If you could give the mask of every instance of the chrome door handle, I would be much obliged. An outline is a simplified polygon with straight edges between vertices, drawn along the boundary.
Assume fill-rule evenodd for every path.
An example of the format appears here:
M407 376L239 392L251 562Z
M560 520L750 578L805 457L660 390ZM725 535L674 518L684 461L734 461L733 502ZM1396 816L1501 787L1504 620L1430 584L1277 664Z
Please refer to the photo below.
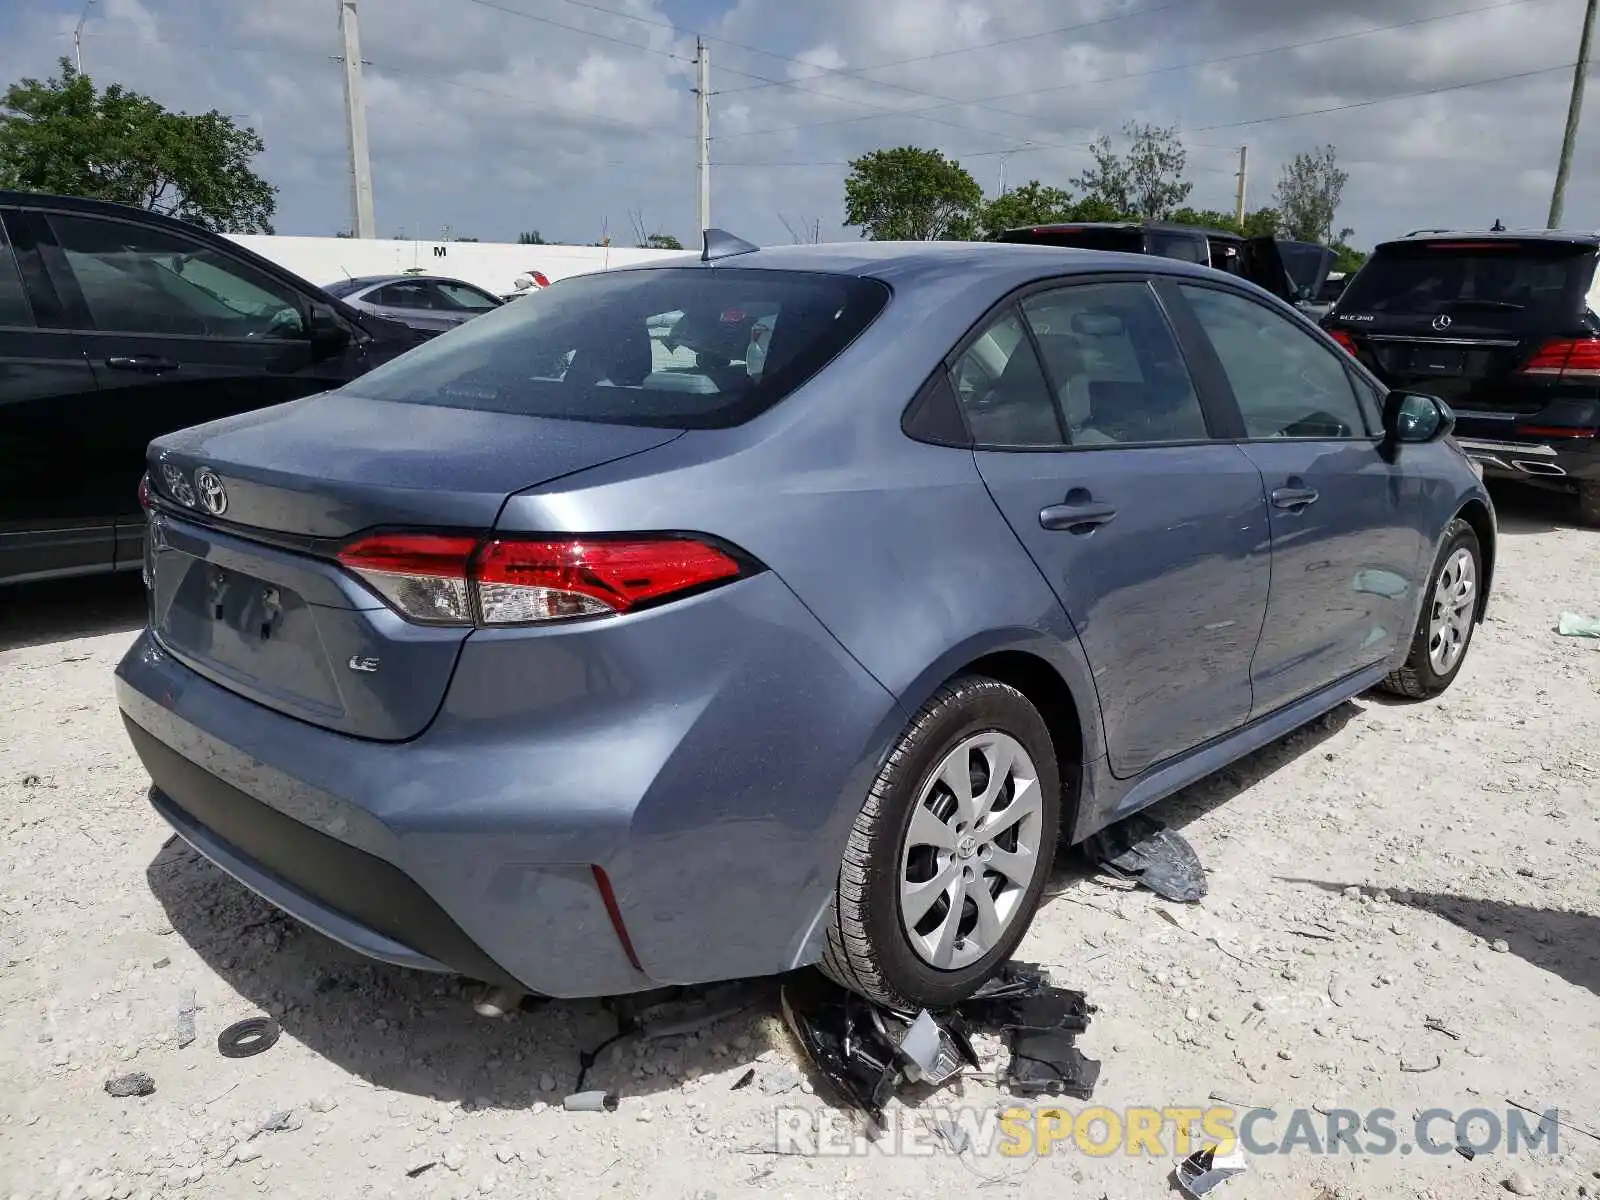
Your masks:
M1316 489L1287 487L1274 490L1271 494L1272 503L1277 507L1283 509L1298 509L1303 508L1317 501L1320 495Z

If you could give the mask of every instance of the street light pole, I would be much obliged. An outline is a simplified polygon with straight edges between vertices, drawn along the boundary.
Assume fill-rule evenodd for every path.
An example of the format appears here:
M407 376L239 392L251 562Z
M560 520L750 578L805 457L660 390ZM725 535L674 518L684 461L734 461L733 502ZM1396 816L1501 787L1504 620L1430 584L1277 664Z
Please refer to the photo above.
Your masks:
M1559 228L1563 215L1565 190L1568 182L1583 102L1586 76L1589 68L1590 51L1599 0L1588 0L1581 35L1578 57L1575 68L1561 153L1547 223L1549 229Z
M74 48L77 73L82 74L83 66L81 50L81 41L84 27L90 7L94 4L97 0L86 0L74 31Z

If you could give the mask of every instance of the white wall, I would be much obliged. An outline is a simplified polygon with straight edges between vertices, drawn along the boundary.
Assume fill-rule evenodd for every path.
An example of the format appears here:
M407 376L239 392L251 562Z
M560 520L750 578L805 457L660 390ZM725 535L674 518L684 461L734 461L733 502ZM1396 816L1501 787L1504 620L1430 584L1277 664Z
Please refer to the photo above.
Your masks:
M410 241L255 235L229 235L231 240L320 286L349 277L401 273L413 268L475 284L500 295L511 294L516 277L530 270L541 270L550 280L653 260L669 260L690 253L629 248Z

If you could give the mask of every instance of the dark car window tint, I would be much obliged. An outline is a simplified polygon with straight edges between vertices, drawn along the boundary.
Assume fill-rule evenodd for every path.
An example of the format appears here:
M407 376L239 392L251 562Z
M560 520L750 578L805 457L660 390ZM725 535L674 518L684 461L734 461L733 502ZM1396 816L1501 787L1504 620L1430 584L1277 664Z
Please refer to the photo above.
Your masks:
M1475 243L1420 242L1416 244L1381 248L1353 277L1339 300L1339 312L1404 317L1449 317L1455 326L1516 333L1533 332L1577 315L1593 266L1593 248L1558 242L1498 241Z
M1073 227L1022 229L1005 231L996 239L1002 242L1046 245L1132 253L1144 252L1143 232L1136 227Z
M851 276L736 268L710 269L695 267L617 270L569 278L468 321L447 338L435 340L358 378L346 390L363 396L404 402L603 422L685 428L726 427L748 419L781 400L844 350L884 308L890 291L878 281Z
M1140 281L1071 286L1031 296L1022 303L1058 392L1072 445L1092 445L1203 440L1208 436L1203 410L1176 340L1151 289Z
M1049 385L1019 315L1013 309L991 323L958 359L952 372L952 382L974 440L979 446L1021 446L1060 447L1065 441Z
M299 338L305 334L304 318L297 293L248 264L218 250L171 233L126 222L52 213L49 220L79 286L96 328L103 331L261 338Z
M370 303L390 307L431 310L439 307L429 286L420 282L392 283L364 297Z
M442 302L438 306L442 308L471 311L484 311L500 306L500 300L467 285L446 281L436 281L434 286Z
M1205 238L1195 234L1171 231L1153 230L1146 235L1146 249L1150 254L1208 266L1209 248Z
M13 253L3 228L0 228L0 326L33 326L34 318Z
M1322 344L1315 336L1264 305L1234 293L1184 284L1179 286L1218 355L1240 409L1248 438L1289 438L1338 439L1365 436L1367 428L1349 376L1337 352Z

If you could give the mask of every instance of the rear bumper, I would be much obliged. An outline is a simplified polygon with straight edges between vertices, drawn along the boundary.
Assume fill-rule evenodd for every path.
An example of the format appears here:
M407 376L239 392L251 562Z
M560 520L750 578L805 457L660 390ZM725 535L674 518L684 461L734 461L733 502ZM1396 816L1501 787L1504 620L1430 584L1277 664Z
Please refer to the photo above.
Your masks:
M1600 480L1600 440L1592 438L1576 439L1551 439L1547 441L1524 441L1458 436L1456 440L1466 455L1481 466L1486 478L1515 479L1555 486L1575 488L1584 483Z
M449 970L554 996L589 996L781 972L819 957L818 915L830 901L850 824L902 718L894 702L770 573L686 601L596 627L471 635L439 715L424 734L403 744L365 741L306 724L238 696L183 665L146 631L117 668L117 694L133 746L153 779L152 804L189 844L257 893L305 923L373 958L421 969ZM595 865L608 877L639 966L630 961L596 881Z

